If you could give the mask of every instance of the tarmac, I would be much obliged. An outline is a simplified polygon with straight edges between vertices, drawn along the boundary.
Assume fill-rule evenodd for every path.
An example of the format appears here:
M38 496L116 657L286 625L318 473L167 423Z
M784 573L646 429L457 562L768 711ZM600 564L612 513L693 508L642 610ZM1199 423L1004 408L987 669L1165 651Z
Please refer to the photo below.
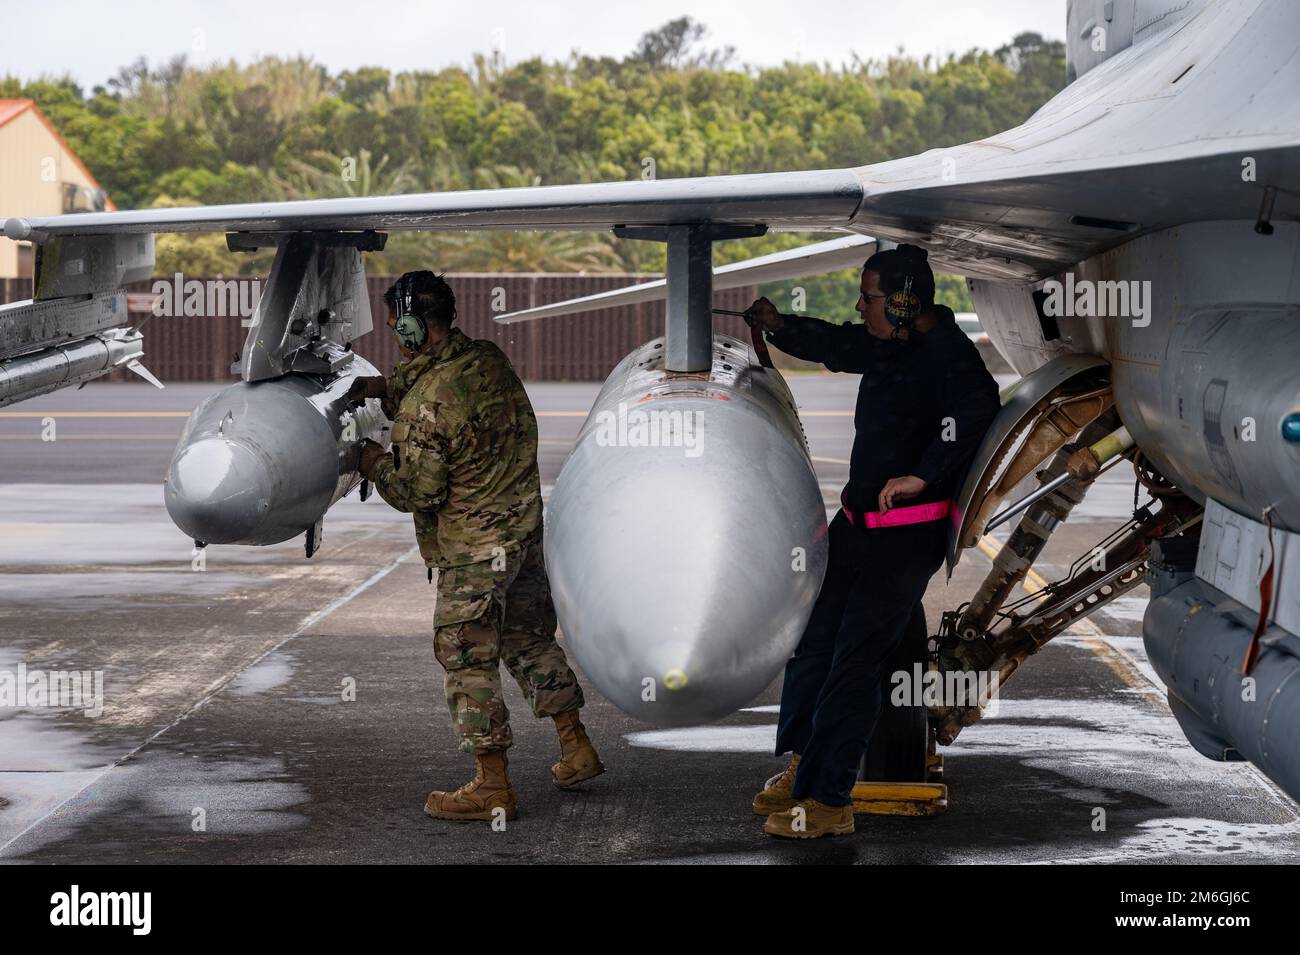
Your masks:
M504 681L516 738L509 761L522 808L507 828L430 820L421 810L428 789L456 787L473 773L471 761L456 751L430 641L433 599L408 520L378 499L341 501L326 518L322 551L307 561L300 540L263 548L210 545L200 558L163 509L162 477L188 412L217 385L95 384L0 409L0 674L58 670L102 674L102 709L0 705L0 860L10 863L680 862L777 863L1286 862L1300 860L1300 808L1249 764L1208 762L1187 745L1144 654L1140 633L1145 587L1117 601L1042 649L1004 688L999 713L966 730L945 753L950 808L933 819L860 816L854 836L797 844L767 838L748 802L783 762L772 755L780 678L746 709L712 725L662 731L625 717L589 686L585 719L609 772L576 791L557 792L548 776L557 751L551 726L533 719L512 681ZM847 473L855 377L791 374L830 514ZM1128 517L1134 499L1132 474L1108 472L1056 536L1036 571L1049 580ZM548 491L599 387L593 383L528 386L540 417L542 480ZM983 549L967 550L950 584L938 574L925 597L928 621L968 599L991 564Z

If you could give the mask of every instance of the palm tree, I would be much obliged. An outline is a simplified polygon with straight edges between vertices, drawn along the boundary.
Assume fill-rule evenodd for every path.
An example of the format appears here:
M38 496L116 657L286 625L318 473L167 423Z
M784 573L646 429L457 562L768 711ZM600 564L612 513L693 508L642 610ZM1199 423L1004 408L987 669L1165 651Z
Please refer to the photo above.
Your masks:
M384 265L402 271L417 268L436 268L443 271L468 272L600 272L621 271L624 266L609 237L602 233L545 232L533 231L502 232L457 231L392 235L382 259ZM528 170L506 164L474 169L473 180L475 188L514 188L540 185L540 177Z
M327 198L401 194L418 190L419 183L413 171L414 163L409 160L389 171L387 154L374 164L370 151L362 148L355 157L338 157L322 150L311 151L306 159L292 159L287 162L289 172L287 176L273 174L272 178L287 199Z

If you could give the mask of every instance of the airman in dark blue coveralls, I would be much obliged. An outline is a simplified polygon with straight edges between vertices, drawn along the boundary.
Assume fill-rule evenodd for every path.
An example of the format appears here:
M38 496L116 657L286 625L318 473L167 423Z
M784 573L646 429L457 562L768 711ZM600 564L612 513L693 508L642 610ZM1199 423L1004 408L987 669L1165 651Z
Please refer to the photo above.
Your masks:
M768 299L759 299L746 312L748 321L765 330L771 343L793 356L821 363L832 371L861 374L849 478L841 498L843 506L829 526L829 561L822 588L803 637L785 671L775 754L792 753L790 764L755 797L754 810L767 818L764 831L777 836L807 838L853 832L851 789L880 711L883 669L946 554L950 502L999 406L998 389L975 347L946 307L934 305L934 279L923 250L907 245L873 255L864 265L857 308L865 322L839 325L812 318L780 314Z

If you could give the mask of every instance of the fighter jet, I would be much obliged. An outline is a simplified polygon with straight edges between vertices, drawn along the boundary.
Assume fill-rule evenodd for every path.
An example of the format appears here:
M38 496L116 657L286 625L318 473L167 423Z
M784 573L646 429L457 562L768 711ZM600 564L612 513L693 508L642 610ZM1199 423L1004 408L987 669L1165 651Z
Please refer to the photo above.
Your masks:
M1153 590L1143 629L1148 653L1191 744L1211 759L1250 759L1293 796L1300 797L1300 185L1300 8L1287 0L1073 0L1067 7L1069 85L1020 126L980 141L869 166L832 170L7 219L4 235L37 243L35 299L0 310L0 403L92 377L139 354L119 304L124 284L150 273L155 232L224 231L231 250L276 246L275 264L237 367L242 379L196 409L167 475L166 504L180 528L199 541L269 544L303 533L312 552L327 508L358 484L357 445L385 432L379 409L346 402L349 381L373 370L348 348L372 324L361 282L360 250L379 247L391 230L612 230L629 239L668 243L664 281L502 318L508 322L656 297L666 300L664 336L639 347L612 371L557 481L548 511L547 558L565 636L595 686L626 711L663 725L713 718L740 706L775 676L806 622L825 565L824 510L790 392L752 344L712 333L712 288L858 265L878 242L921 244L937 268L967 276L984 329L1021 378L984 443L957 503L949 565L993 527L1016 522L987 579L971 600L943 615L928 665L949 672L995 671L1008 679L1041 645L1145 579ZM1132 461L1151 501L1031 602L1008 597L1100 471L1122 460ZM771 230L843 233L844 238L714 272L711 244ZM983 699L972 698L925 713L918 745L948 742L980 716Z

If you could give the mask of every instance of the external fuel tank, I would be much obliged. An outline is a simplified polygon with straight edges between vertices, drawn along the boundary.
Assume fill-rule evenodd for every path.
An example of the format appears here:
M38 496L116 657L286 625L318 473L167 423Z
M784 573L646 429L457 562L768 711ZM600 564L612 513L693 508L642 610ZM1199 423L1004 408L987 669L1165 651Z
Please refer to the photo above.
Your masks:
M712 368L706 373L669 373L663 369L664 339L652 340L625 357L607 379L556 482L547 508L545 553L553 593L568 648L594 685L623 711L652 724L679 725L715 720L747 704L775 678L798 642L820 588L827 560L825 507L791 393L777 370L760 368L749 345L725 335L714 336Z

